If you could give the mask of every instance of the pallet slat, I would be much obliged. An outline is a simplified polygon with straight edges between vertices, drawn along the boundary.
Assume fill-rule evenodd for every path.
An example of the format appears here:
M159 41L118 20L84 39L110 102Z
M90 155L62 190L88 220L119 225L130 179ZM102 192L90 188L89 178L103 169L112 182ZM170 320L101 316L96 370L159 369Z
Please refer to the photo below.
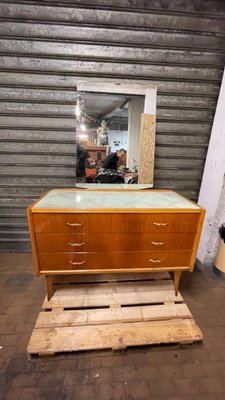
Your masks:
M140 292L130 291L125 293L111 293L107 294L98 293L78 295L65 294L62 296L55 293L50 301L45 300L41 308L47 309L51 309L59 307L68 308L74 308L101 307L108 306L114 304L126 305L149 304L155 304L167 302L183 302L182 296L178 293L176 297L174 291L175 290L157 291L159 290L150 292L146 291Z
M121 307L104 309L75 311L41 312L36 323L35 328L43 328L68 327L84 325L91 325L106 324L120 322L137 322L155 320L165 320L177 318L193 318L188 308L185 304L168 304L170 305L165 305L130 307Z
M69 327L37 329L33 332L28 348L28 352L32 354L37 353L50 353L70 351L90 350L92 349L123 348L129 346L134 346L165 343L184 343L192 341L198 341L202 339L202 334L193 320L175 320L171 321L126 323L109 324L94 326L85 326Z
M97 282L94 284L87 283L79 284L61 285L57 290L57 295L62 297L66 294L67 295L92 295L95 293L107 294L112 293L121 293L133 291L138 292L146 291L150 292L152 289L151 281L138 281L136 287L134 286L135 282L129 282L105 282L101 283ZM174 286L172 280L163 280L154 282L154 291L170 290L174 290Z
M123 273L117 274L119 273L111 274L95 274L73 275L54 275L54 283L58 283L60 284L65 283L69 284L74 283L80 283L107 282L136 281L140 281L147 280L152 281L159 280L166 280L171 279L169 272L158 272L156 273L153 272L149 273Z
M57 293L55 296L53 295L52 299L62 299L66 296L70 296L76 301L75 297L84 296L88 297L93 295L98 294L106 295L116 293L142 292L152 292L153 288L150 281L139 281L135 287L134 282L97 282L94 284L87 283L81 284L76 284L64 285L64 284L57 288ZM154 282L154 292L165 290L174 290L174 286L172 280L163 280Z

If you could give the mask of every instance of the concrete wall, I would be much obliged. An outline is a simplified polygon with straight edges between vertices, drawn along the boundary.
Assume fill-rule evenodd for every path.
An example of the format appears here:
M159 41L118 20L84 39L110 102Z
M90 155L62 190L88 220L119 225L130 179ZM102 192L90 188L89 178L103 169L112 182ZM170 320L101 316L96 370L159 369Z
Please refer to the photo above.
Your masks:
M198 258L201 263L207 265L213 265L216 255L219 237L218 233L218 229L221 224L225 222L225 139L225 74L224 74L221 86L215 115L208 150L203 177L198 200L199 204L206 208L206 215L200 244L198 254Z

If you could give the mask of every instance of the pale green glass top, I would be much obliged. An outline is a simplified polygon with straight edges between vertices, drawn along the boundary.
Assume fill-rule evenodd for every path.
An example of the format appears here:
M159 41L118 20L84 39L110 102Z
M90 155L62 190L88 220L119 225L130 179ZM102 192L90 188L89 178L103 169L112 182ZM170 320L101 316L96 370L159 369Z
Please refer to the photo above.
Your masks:
M75 188L90 189L88 190L95 189L100 189L98 190L105 189L116 189L114 188L123 189L134 190L151 189L153 186L153 184L111 184L113 183L107 184L98 184L90 183L92 184L82 183L77 183Z
M171 190L163 192L159 191L139 191L135 192L121 191L103 191L71 190L69 189L64 191L55 189L50 192L33 207L35 209L39 208L46 209L50 208L59 209L73 209L77 210L94 209L157 209L165 208L170 209L179 208L196 209L199 207Z

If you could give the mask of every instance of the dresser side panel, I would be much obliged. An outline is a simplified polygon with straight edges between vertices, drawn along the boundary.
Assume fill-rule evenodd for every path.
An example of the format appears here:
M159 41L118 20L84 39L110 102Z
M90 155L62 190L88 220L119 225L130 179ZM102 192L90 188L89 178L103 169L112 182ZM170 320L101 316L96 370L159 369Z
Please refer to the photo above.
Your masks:
M205 209L201 208L201 212L198 224L197 232L195 237L195 241L194 242L192 255L190 263L190 272L193 272L195 264L196 257L200 240L203 224L206 211Z
M40 274L40 267L38 253L36 239L34 223L33 218L32 209L32 205L27 208L27 214L29 230L31 241L32 250L34 265L35 272L36 276L39 276Z

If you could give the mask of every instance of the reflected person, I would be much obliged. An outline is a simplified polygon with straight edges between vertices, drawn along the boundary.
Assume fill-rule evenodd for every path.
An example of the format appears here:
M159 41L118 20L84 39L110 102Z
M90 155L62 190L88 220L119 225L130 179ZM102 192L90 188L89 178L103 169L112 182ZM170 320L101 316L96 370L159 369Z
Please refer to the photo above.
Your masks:
M114 152L110 153L106 158L103 163L103 168L106 169L117 170L118 168L118 163L119 159L125 156L126 152L126 150L125 149L121 149Z
M90 165L95 164L95 161L91 159L89 154L85 147L81 145L82 144L78 141L77 140L76 149L76 182L79 183L85 183L86 181L86 177L85 164L87 160Z

